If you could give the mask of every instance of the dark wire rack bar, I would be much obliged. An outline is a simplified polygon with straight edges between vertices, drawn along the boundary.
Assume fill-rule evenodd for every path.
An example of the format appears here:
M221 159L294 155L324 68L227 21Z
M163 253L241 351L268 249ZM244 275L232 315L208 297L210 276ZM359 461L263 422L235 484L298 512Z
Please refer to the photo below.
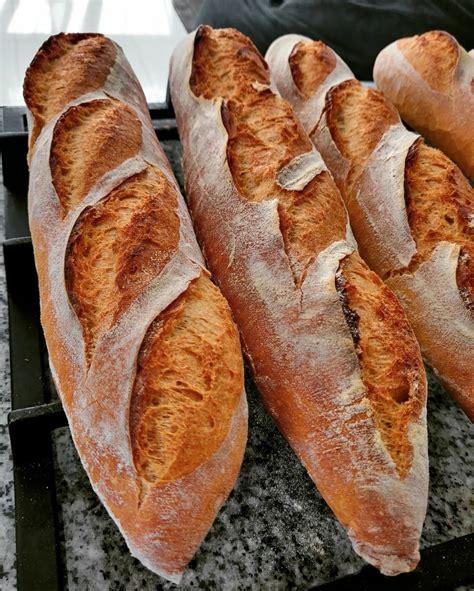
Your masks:
M11 383L11 411L8 416L8 422L13 460L16 528L17 572L18 591L51 590L64 589L59 546L60 533L57 514L53 456L51 432L68 424L49 375L46 348L39 318L39 296L27 215L28 170L26 160L28 138L25 108L1 107L0 112L0 146L3 170L3 186L5 214L5 240L3 244L8 294ZM393 578L385 577L371 566L366 566L360 572L317 586L318 590L331 591L414 590L433 591L450 590L462 585L474 584L474 533L423 550L420 564L414 572ZM149 105L150 113L158 138L163 141L179 139L173 110L169 102Z

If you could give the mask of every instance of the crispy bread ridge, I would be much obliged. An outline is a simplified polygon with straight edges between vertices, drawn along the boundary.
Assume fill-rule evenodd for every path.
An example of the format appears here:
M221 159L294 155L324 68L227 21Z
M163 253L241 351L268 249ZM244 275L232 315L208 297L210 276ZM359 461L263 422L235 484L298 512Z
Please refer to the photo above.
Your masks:
M203 96L208 99L225 98L222 109L224 125L228 135L227 160L235 186L241 196L251 201L259 202L268 199L277 199L281 230L288 257L294 273L296 286L300 286L305 277L304 272L309 264L332 243L345 238L347 217L337 188L327 172L323 171L302 188L290 190L279 185L279 171L294 159L311 150L311 143L294 116L288 103L268 89L264 90L251 84L256 80L261 84L269 84L266 65L259 60L259 55L241 34L231 29L213 30L202 27L195 39L191 89L196 96ZM348 307L346 316L351 314L351 298L357 294L357 313L360 317L357 323L365 327L359 335L358 345L362 374L371 384L364 382L368 388L377 421L384 440L390 450L406 449L406 458L394 451L393 457L403 476L410 465L411 450L407 437L406 428L399 431L395 427L399 415L406 419L409 395L412 364L411 357L416 360L417 346L401 308L389 289L381 289L382 283L354 252L346 258L341 270ZM390 366L399 366L398 383L392 385L394 395L391 400L389 385L382 379L384 363ZM374 331L376 320L383 308L384 322ZM406 360L407 372L403 371L403 350L406 346L408 353ZM228 78L221 75L223 71L229 72L234 84L229 84ZM324 69L327 64L326 55L330 51L327 47L323 57ZM420 411L416 402L413 407L414 416ZM332 71L336 60L332 59L329 64ZM233 54L239 56L239 61L231 60ZM316 54L322 56L319 45ZM388 358L383 360L382 350ZM390 417L392 410L397 417ZM381 344L375 345L377 338Z
M25 76L24 89L24 99L33 118L32 130L30 136L30 149L32 148L38 136L45 124L67 104L79 96L98 90L103 86L115 61L116 55L116 48L103 35L95 34L60 34L51 37L43 44L36 54Z
M329 90L321 85L307 102L324 99L323 112L315 109L313 114L314 128L312 138L338 182L350 215L351 223L362 254L372 268L380 274L395 291L404 305L419 341L426 360L435 370L446 387L460 404L470 418L474 418L474 379L472 359L474 354L473 293L474 289L473 260L473 241L474 191L455 164L439 150L426 146L422 140L404 128L393 106L381 92L366 88L354 79L333 85ZM326 70L326 62L319 63L316 55L313 63L302 61L297 73L300 81L306 69L308 79L312 80ZM450 82L449 69L438 53L440 73L436 85L446 89ZM287 73L291 80L290 68L274 59L274 69ZM453 41L441 36L447 44L454 64ZM420 56L418 69L428 68L429 62ZM301 108L293 103L296 113ZM301 45L295 45L301 55ZM447 357L446 350L454 352Z
M418 346L398 301L355 253L345 211L332 179L287 105L271 88L266 65L249 39L235 30L201 27L181 44L173 54L170 73L171 91L181 138L187 193L196 229L209 264L231 306L265 404L339 519L348 529L356 551L389 575L413 569L418 559L418 540L426 506L426 436L425 417L426 383ZM396 513L405 533L394 540L388 531ZM378 343L367 336L377 329L383 334ZM295 262L304 261L304 272L295 272ZM326 228L312 225L324 218ZM380 388L381 377L387 387ZM384 340L385 331L392 337Z
M27 72L24 97L34 120L30 143L29 217L39 280L42 324L48 346L51 370L68 418L75 445L95 491L120 529L132 553L153 571L177 583L207 532L217 512L235 483L246 443L247 415L239 337L226 302L205 271L186 208L162 148L156 139L142 90L120 48L102 35L59 35L45 42ZM46 81L55 93L41 91Z
M85 198L94 185L108 172L114 169L128 159L136 156L141 147L142 141L141 124L134 111L123 102L106 99L108 100L92 100L70 108L61 116L56 124L51 147L50 164L53 185L64 209L64 216ZM96 138L94 142L89 141L91 137ZM116 130L120 128L121 134L117 134Z
M149 167L142 172L129 178L115 188L94 206L85 209L78 218L72 230L65 257L65 283L69 298L82 326L88 363L93 354L95 344L101 333L109 331L126 310L146 288L149 282L160 273L168 262L179 241L179 219L176 214L177 202L175 189L162 173L154 167Z
M300 41L294 47L289 57L289 65L295 85L303 96L307 99L311 97L329 75L336 67L337 62L335 54L323 43L319 41L310 44ZM310 67L315 59L321 64L321 68L315 69Z

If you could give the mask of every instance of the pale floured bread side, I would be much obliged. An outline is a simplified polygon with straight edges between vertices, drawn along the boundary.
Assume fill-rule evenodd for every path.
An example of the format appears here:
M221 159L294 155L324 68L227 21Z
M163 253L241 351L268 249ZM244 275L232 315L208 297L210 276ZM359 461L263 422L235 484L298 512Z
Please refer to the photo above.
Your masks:
M348 209L352 227L362 255L372 268L394 289L404 305L421 346L425 358L470 418L474 418L474 383L473 252L474 191L455 164L441 152L425 145L419 137L404 128L394 107L380 91L367 88L354 79L335 84L329 90L321 83L317 88L313 81L322 79L327 70L327 59L320 60L320 42L308 42L296 44L292 61L286 64L274 61L275 80L281 72L287 72L293 85L301 85L305 71L315 94L307 100L324 99L324 110L314 109L312 138L338 183ZM433 83L439 91L451 85L452 70L446 58L440 57L438 77ZM417 64L421 72L430 67L430 62L420 58ZM299 106L294 102L295 111L299 114ZM312 44L316 44L316 50L310 51Z
M405 121L443 151L458 164L465 174L474 179L474 57L466 52L449 33L442 31L430 31L420 35L402 39L391 44L381 51L376 60L374 67L374 79L378 87L397 108Z
M185 204L153 129L141 88L119 47L101 35L59 35L45 43L27 72L24 96L33 118L30 146L29 216L40 290L41 315L53 376L67 415L73 438L93 487L122 532L132 553L153 571L177 583L237 478L246 440L247 416L239 336L226 302L204 268Z
M426 384L419 348L402 309L394 295L357 255L342 200L329 172L287 103L271 89L267 66L250 40L234 29L215 30L203 26L180 45L173 54L170 75L171 92L182 142L186 188L196 230L208 262L233 311L264 403L340 521L347 527L356 551L388 575L413 569L418 559L418 541L426 507L427 481L425 408Z

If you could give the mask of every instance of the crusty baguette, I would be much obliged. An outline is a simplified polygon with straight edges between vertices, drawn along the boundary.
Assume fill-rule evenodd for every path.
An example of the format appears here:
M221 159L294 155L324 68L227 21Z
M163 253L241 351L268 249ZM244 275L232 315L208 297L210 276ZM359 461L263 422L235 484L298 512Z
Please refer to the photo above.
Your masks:
M151 570L176 582L207 532L236 479L246 443L247 411L243 382L243 367L238 334L225 300L208 277L186 208L170 167L153 130L143 92L120 48L108 38L93 34L51 36L39 50L26 74L24 93L30 116L30 153L29 218L40 288L41 318L49 353L51 370L69 422L73 438L94 489L123 534L132 553Z
M431 31L421 35L398 40L381 51L376 60L374 68L374 79L378 88L392 101L405 121L448 155L474 181L474 56L469 54L461 47L453 36L443 31Z
M249 38L232 29L215 30L202 26L179 45L171 59L170 86L183 148L183 161L188 199L197 233L209 264L233 310L264 403L340 521L346 526L357 553L389 575L413 569L419 559L418 544L427 502L427 458L425 412L426 384L419 348L402 309L394 295L357 255L342 199L318 152L295 118L290 106L269 88L268 67Z
M366 88L353 78L329 84L325 81L335 75L328 65L328 55L332 54L331 63L350 72L333 51L321 43L300 36L286 36L274 41L267 54L274 82L294 107L297 114L303 113L304 124L331 171L345 200L354 233L363 257L397 294L404 305L426 360L470 418L474 419L474 250L474 192L460 170L440 151L425 145L419 137L405 129L396 110L380 91Z

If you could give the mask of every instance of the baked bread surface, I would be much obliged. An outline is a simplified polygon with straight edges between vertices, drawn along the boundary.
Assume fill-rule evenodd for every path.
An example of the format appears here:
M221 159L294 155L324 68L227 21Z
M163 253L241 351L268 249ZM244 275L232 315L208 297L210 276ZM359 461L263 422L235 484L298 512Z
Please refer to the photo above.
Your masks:
M313 141L322 154L340 189L349 212L352 227L363 257L397 294L404 306L419 341L426 360L435 370L447 388L472 420L474 416L474 329L473 306L474 191L456 165L440 151L427 145L418 137L405 129L395 108L380 91L365 87L353 78L328 86L327 58L320 59L321 43L288 35L277 40L269 50L269 59L276 84L292 103L297 114L303 112ZM308 92L309 84L313 93L303 106L292 97ZM445 84L449 83L444 60L440 66ZM310 107L314 117L309 117Z
M235 30L201 27L176 48L171 61L170 86L183 148L183 161L188 199L199 240L210 267L233 310L255 378L267 408L341 522L347 527L356 551L389 575L413 569L418 559L418 540L426 506L427 480L425 406L426 382L418 346L402 309L393 294L357 255L340 192L291 108L271 87L267 65L249 39Z
M25 97L31 120L29 216L40 290L41 318L49 353L51 369L77 448L92 485L123 534L132 553L150 569L177 583L236 480L246 443L247 417L239 336L227 304L205 268L182 197L162 149L155 136L143 92L120 48L109 39L96 34L60 35L51 38L41 47L26 74Z
M376 60L374 67L374 79L378 87L396 107L404 120L457 163L467 176L474 180L474 57L466 52L458 43L454 37L445 31L430 31L423 34L398 40L381 51Z

